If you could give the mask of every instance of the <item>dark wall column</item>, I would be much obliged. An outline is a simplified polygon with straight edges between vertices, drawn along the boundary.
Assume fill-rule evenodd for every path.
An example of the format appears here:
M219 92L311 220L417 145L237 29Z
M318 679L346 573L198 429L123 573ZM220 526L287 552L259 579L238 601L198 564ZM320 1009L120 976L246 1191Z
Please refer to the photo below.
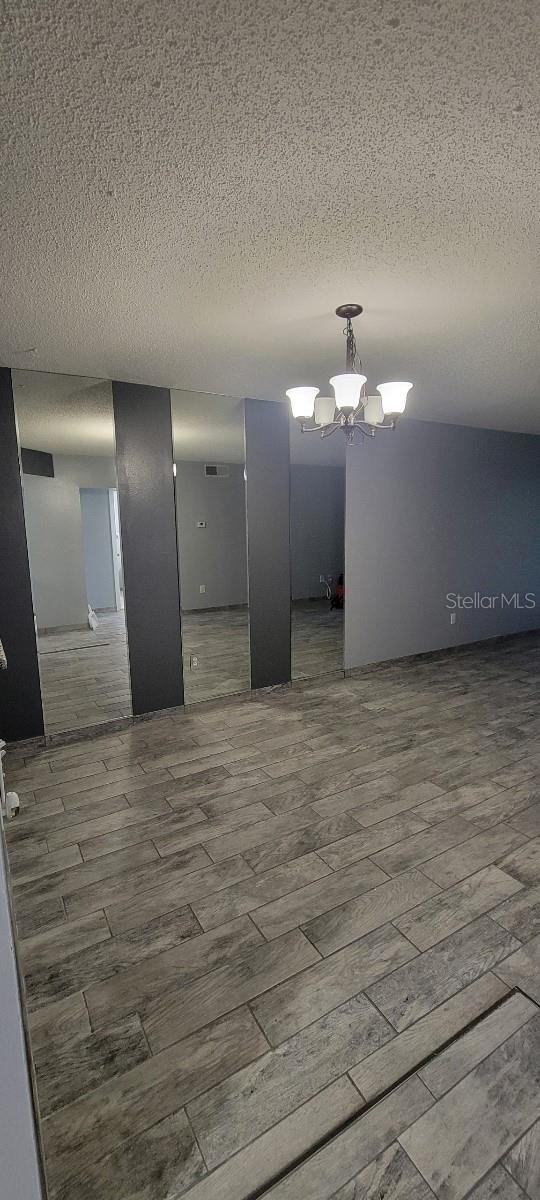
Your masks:
M9 741L42 736L44 731L37 649L25 524L17 431L10 369L0 367L0 635L8 661L8 671L0 670L0 738Z
M281 403L247 398L245 402L247 530L251 671L251 687L256 688L289 682L291 677L289 507L290 468L289 463L289 415L287 406Z
M137 715L183 704L183 689L180 602L175 511L170 393L168 389L112 381L116 441L117 467L127 632L133 712Z

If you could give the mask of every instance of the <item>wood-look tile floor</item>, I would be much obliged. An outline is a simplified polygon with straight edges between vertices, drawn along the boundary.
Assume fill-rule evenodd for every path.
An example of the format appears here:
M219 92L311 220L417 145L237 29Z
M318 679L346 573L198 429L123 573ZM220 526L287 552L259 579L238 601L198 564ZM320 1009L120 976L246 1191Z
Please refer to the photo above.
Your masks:
M540 634L324 682L144 723L116 734L25 755L21 749L8 755L9 782L21 792L22 810L7 835L51 1200L243 1200L268 1186L271 1200L520 1200L540 1198L540 762L538 698ZM360 1115L285 1178L275 1178L360 1109Z
M124 612L98 614L98 628L39 635L39 659L46 733L51 734L79 729L132 715L127 644ZM245 692L250 686L249 617L246 608L200 612L183 612L182 619L184 687L187 704ZM292 611L291 647L293 679L305 679L343 669L343 612L330 610L327 601L295 604ZM198 668L191 669L191 658L194 654L198 659Z
M99 623L96 631L88 629L40 633L38 637L38 651L45 729L48 734L78 729L130 715L132 711L125 623L123 612L98 614Z

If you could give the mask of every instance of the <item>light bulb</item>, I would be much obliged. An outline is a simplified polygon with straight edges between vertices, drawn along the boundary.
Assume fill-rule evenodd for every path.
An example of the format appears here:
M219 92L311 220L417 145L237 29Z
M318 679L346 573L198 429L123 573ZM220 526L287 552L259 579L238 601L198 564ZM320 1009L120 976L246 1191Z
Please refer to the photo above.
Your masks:
M286 394L290 401L292 414L295 419L302 420L306 420L312 417L314 412L315 397L318 395L318 388L309 386L299 386L287 390Z
M361 390L366 381L366 377L362 374L350 373L346 373L332 377L330 383L334 390L336 405L340 410L354 411L358 406Z
M383 415L399 415L405 411L407 395L413 384L409 382L398 381L400 382L390 382L377 385L377 390L381 396Z
M334 421L336 405L334 397L318 396L315 401L315 420L316 424L322 426L330 424Z

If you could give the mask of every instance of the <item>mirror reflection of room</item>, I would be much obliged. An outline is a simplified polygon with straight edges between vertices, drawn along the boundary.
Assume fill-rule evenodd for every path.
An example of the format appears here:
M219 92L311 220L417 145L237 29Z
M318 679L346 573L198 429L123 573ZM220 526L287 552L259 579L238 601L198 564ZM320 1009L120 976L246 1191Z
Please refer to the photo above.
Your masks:
M14 370L13 383L19 433L25 517L46 734L50 734L83 728L131 714L115 452L111 382L97 379Z
M345 597L344 563L345 503L345 468L346 446L343 436L321 439L320 433L302 434L297 423L291 417L290 426L290 542L291 564L291 670L293 679L304 679L343 670L344 605Z
M246 532L244 402L237 398L174 390L171 395L176 490L185 702L190 703L245 691L250 687L250 668Z

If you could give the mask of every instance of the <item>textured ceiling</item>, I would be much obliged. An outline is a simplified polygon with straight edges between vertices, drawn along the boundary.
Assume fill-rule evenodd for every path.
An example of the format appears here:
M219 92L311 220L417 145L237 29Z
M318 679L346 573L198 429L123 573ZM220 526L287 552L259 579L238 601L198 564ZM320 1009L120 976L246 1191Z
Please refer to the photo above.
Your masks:
M415 380L408 410L412 416L540 431L538 163L540 5L527 0L363 0L249 0L3 0L1 44L0 361L19 367L137 380L199 391L280 398L287 384L314 381L326 393L328 376L341 367L343 344L333 309L339 301L358 300L366 306L357 331L371 385L395 376Z

